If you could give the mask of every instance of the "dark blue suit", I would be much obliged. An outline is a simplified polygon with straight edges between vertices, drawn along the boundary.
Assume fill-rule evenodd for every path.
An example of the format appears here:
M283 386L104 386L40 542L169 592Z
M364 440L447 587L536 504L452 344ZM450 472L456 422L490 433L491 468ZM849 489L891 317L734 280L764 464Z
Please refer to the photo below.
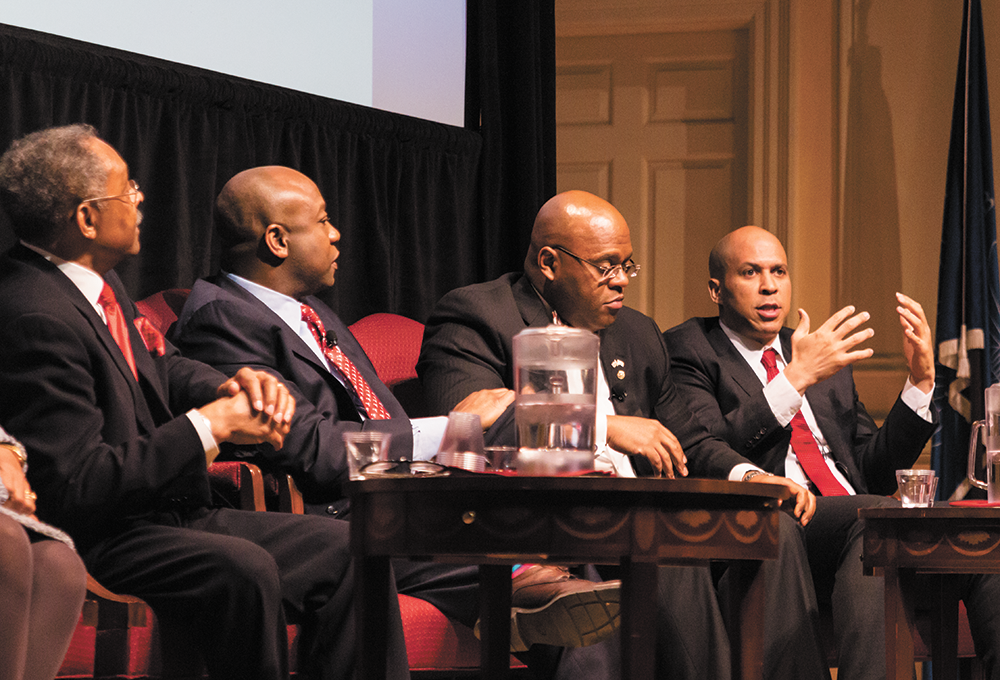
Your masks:
M206 363L230 376L244 365L272 373L282 380L296 400L296 412L292 428L281 451L265 445L239 452L235 455L251 455L266 466L276 466L293 474L309 506L307 512L324 513L339 516L347 510L347 500L340 487L349 478L342 435L345 431L376 430L392 433L390 456L397 458L411 458L413 442L409 418L389 389L380 381L372 364L348 328L326 304L314 296L302 300L316 311L329 334L335 334L340 349L354 364L391 415L391 419L362 421L351 395L304 341L266 305L225 275L196 282L170 337L185 355Z
M361 429L391 432L391 456L410 459L413 445L410 420L389 389L379 380L376 371L349 329L326 304L312 296L301 301L315 309L328 334L335 332L339 347L357 368L393 418L386 420L362 420L350 393L294 331L264 303L223 274L195 284L171 335L185 355L203 361L230 375L245 365L277 375L296 399L296 410L290 432L281 451L267 445L228 451L227 455L248 456L263 466L290 472L306 498L306 512L346 519L350 505L340 486L349 479L342 432ZM393 564L399 592L427 600L451 617L471 627L478 617L478 568L458 567L396 559Z

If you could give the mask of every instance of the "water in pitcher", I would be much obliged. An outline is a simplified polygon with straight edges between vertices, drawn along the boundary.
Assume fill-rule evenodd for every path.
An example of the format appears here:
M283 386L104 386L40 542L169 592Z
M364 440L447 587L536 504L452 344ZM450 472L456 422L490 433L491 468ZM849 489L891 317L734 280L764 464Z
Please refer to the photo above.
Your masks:
M520 398L515 407L515 416L518 427L518 438L520 449L518 460L518 473L529 475L548 475L594 469L594 428L596 407L592 396L577 394L537 394Z
M986 456L986 470L987 498L988 502L993 503L1000 501L1000 451L992 451L988 450Z

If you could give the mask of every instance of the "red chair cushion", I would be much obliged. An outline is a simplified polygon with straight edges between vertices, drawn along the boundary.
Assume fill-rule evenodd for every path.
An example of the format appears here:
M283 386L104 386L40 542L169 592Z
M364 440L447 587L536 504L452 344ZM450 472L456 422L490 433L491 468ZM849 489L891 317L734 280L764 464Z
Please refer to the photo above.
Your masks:
M478 671L480 664L480 646L471 629L463 625L451 621L434 606L420 599L400 594L399 601L407 650L408 661L411 671ZM524 664L511 656L511 668L525 668Z
M375 313L359 320L349 327L352 332L372 362L381 381L389 387L417 377L415 368L418 358L423 335L424 326L419 322L400 315L388 313Z
M171 326L177 319L190 292L190 289L182 288L166 290L156 293L136 302L137 307L142 315L148 318L163 335L167 334Z

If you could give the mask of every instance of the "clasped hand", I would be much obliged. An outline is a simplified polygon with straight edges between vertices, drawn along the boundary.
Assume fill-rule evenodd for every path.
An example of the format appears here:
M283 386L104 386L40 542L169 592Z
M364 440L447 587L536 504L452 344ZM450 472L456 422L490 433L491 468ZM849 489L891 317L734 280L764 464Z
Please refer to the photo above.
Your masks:
M269 443L276 449L280 449L289 430L295 409L295 402L285 386L275 376L263 371L257 371L244 367L217 389L219 398L198 410L212 423L212 432L217 441L241 444Z

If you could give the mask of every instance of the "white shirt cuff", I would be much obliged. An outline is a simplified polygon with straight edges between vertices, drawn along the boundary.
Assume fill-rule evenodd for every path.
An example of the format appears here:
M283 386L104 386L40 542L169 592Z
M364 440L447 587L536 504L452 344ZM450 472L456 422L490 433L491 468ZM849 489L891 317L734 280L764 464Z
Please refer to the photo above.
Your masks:
M761 468L749 463L736 465L730 472L728 476L728 481L741 481L748 471L757 470L764 472Z
M787 379L782 371L777 374L764 388L763 392L772 412L782 427L786 427L802 407L803 398Z
M212 433L211 421L201 413L195 409L190 409L186 414L196 431L199 437L206 455L213 458L219 454L219 446Z
M413 437L413 444L412 459L423 461L431 460L438 453L448 421L448 416L436 416L438 417L415 418L410 420Z
M933 393L925 393L914 385L913 385L908 375L905 385L901 394L901 400L919 416L928 422L932 422L931 405Z

